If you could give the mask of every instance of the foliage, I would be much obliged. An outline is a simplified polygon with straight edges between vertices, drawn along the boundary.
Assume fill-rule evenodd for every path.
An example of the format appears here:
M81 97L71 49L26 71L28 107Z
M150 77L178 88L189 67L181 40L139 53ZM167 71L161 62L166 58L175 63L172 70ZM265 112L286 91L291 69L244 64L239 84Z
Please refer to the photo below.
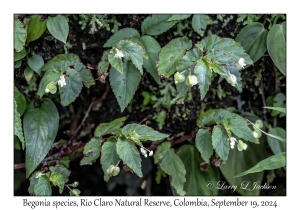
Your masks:
M74 162L84 169L101 169L97 177L98 182L103 181L110 193L118 184L126 186L126 193L133 195L139 186L149 193L155 185L145 186L145 180L151 180L151 173L156 172L156 183L162 186L166 181L170 193L174 195L213 196L224 193L215 188L208 189L206 184L210 181L216 185L222 178L232 186L240 186L245 179L251 182L262 182L268 171L285 168L286 156L285 107L286 43L286 22L277 22L286 18L281 15L246 15L173 14L135 15L128 21L129 16L93 14L71 15L40 15L14 16L14 60L15 64L14 115L14 147L25 156L25 160L16 159L25 162L25 178L29 180L28 194L45 196L55 195L54 187L61 195L73 195L86 194L77 181L69 181L71 173L77 174L70 162ZM261 195L261 189L249 191L240 187L235 192L241 195ZM276 87L269 92L264 87L272 84L264 78L271 76L276 77ZM260 88L252 88L252 76L259 77ZM87 60L92 45L96 45L93 59ZM80 180L83 184L89 177L84 175ZM262 103L255 98L258 94L262 95ZM41 49L37 43L45 43ZM230 31L220 30L226 26ZM248 94L248 99L240 97ZM244 105L241 100L249 100ZM243 110L251 110L252 115ZM80 34L75 28L81 28Z

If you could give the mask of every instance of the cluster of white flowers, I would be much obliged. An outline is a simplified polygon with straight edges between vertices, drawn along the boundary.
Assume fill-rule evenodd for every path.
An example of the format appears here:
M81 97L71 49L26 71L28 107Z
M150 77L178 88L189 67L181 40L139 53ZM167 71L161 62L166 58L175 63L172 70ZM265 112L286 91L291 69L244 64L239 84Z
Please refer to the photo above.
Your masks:
M108 170L106 170L110 177L111 176L115 176L119 174L120 170L120 168L119 167L114 165L110 165L107 169Z
M115 56L116 58L120 58L120 60L123 56L124 58L124 55L122 51L117 48L116 47L116 52Z
M60 80L58 80L54 82L53 81L48 84L45 89L46 94L47 93L51 92L52 94L56 93L57 88L56 85L57 84L61 86L59 87L62 87L66 85L65 75L63 74L62 74L59 79Z
M230 137L230 145L231 149L234 149L235 143L237 143L237 147L239 151L246 150L248 146L242 141L241 140L237 141L236 138L232 137Z
M148 157L147 150L149 152L149 156L152 156L153 155L153 151L151 151L145 148L141 147L140 150L144 157L147 158Z
M66 85L65 77L64 73L62 76L61 74L59 81L58 79L58 84L62 87Z

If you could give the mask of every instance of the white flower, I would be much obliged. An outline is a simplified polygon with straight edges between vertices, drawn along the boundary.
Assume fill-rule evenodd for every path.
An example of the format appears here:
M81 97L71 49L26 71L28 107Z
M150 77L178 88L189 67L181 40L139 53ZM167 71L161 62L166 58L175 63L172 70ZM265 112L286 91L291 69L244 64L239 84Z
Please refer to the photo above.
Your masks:
M49 93L50 91L47 87L45 90L46 93Z
M235 75L231 74L229 76L230 83L231 81L232 86L235 86L236 84L236 79Z
M244 143L240 140L239 139L238 145L238 149L239 151L246 150L248 146L246 146L248 145Z
M116 50L115 58L116 57L122 59L120 58L124 57L124 55L121 50L120 51L117 47Z
M153 151L150 151L149 156L153 156Z
M245 64L246 66L244 58L240 58L238 62L241 67L244 68Z
M233 149L235 145L236 139L233 137L231 137L230 140L230 147Z
M197 84L198 82L197 77L194 75L189 75L186 79L186 84L190 86L191 87Z
M58 84L62 87L66 85L65 77L64 73L62 76L61 74L59 81L58 79Z
M178 72L177 71L174 75L175 84L183 82L185 80L185 76L182 74Z

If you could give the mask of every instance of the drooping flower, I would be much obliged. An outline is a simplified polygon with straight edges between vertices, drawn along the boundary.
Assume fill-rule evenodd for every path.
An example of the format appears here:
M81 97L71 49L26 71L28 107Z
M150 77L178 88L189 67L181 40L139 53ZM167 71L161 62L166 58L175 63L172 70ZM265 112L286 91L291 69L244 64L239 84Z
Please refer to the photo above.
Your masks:
M197 84L198 82L197 77L194 75L189 75L186 79L186 84L190 86L191 87Z
M235 76L236 75L231 74L229 75L229 79L230 81L232 86L235 86L237 82L235 81L237 80Z
M231 149L233 149L235 145L236 139L233 137L231 137L230 140L230 145Z
M147 158L148 157L147 152L144 148L141 147L140 150L144 157Z
M244 66L246 66L244 58L240 58L238 62L241 67L244 68Z
M61 74L59 81L58 79L58 84L62 87L66 85L65 77L64 73L62 76Z
M246 145L248 144L246 144L240 140L239 139L238 145L238 149L239 151L246 150L248 146Z
M177 71L174 75L174 78L175 84L183 82L185 80L185 76L182 74L178 72Z
M149 155L150 157L153 156L153 151L150 151Z

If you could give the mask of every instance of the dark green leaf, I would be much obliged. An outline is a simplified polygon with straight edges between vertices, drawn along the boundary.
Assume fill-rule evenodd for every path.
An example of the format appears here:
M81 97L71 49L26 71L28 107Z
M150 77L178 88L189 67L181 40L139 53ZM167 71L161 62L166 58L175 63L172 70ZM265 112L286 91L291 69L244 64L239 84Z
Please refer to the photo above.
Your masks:
M194 30L195 31L201 36L203 36L210 19L208 15L200 14L195 14L194 16L193 14L192 22L192 26Z
M133 37L140 37L140 35L138 31L136 29L132 28L124 28L122 29L121 29L112 35L108 40L103 46L104 47L115 47L118 43L120 41L125 39L129 39Z
M157 149L154 156L154 160L155 164L159 164L161 169L167 174L171 176L171 186L175 188L177 193L180 195L185 195L184 186L184 182L186 182L186 177L185 179L186 172L185 167L183 163L179 157L175 154L174 149L171 149L171 143L169 142L163 142Z
M100 147L102 140L102 138L98 137L94 137L85 145L83 153L84 155L83 159L80 161L80 165L92 165L92 164L100 155Z
M219 125L215 125L212 134L212 142L213 148L214 148L216 152L223 161L226 161L228 158L229 151L230 149L229 144L228 140L227 142L228 137L226 133L222 128L223 127Z
M95 85L95 81L90 70L85 68L83 69L80 71L79 70L80 76L82 79L83 84L88 88L93 85Z
M264 27L264 25L256 22L248 25L243 28L239 33L236 38L236 42L240 42L242 47L244 48L246 52L251 58L254 63L258 60L263 56L267 49L266 45L266 41L268 32Z
M138 139L142 141L147 141L147 140L151 141L155 141L163 139L168 137L168 135L160 133L149 127L145 125L135 124L127 124L127 125L123 127L122 132L125 136L130 136L130 132L133 131L138 135Z
M216 167L209 167L208 171L200 171L200 164L204 162L200 157L198 152L195 146L186 144L180 147L177 152L178 155L184 164L186 171L186 181L184 184L184 191L186 192L186 196L214 196L218 195L218 188L209 189L207 185L211 182L215 183L219 182L220 178L219 171Z
M18 61L25 57L27 54L27 52L25 48L24 48L19 52L14 52L14 61Z
M67 156L65 156L61 158L59 162L59 164L67 168L69 168L70 160L71 159Z
M27 62L28 66L39 75L41 74L42 67L44 66L44 62L43 58L39 55L37 54L33 54L33 56L28 59Z
M47 28L52 36L66 44L69 31L69 25L67 19L62 15L58 15L54 17L48 17L47 24Z
M185 14L180 14L176 15L172 15L168 20L169 21L183 20L188 18L192 15L188 14L189 15Z
M118 138L116 146L117 148L117 153L122 160L124 164L125 164L133 170L139 177L143 177L143 175L141 169L141 158L138 151L136 147L132 142L128 140L123 136L122 136Z
M211 132L210 133L209 129L199 129L196 136L195 142L196 147L200 153L201 155L201 156L206 163L209 163L209 160L211 156L213 153L212 139Z
M14 46L15 52L20 52L22 51L25 44L27 33L22 22L17 18L14 18Z
M258 163L253 167L248 170L241 173L235 176L234 178L243 176L247 174L260 172L266 170L271 170L280 168L286 166L286 152L282 152L282 153L277 154L267 158L263 160Z
M50 166L49 168L51 172L55 172L61 174L63 177L64 182L67 183L69 181L69 177L71 173L71 171L66 168L65 167L61 165L56 165L58 166Z
M21 117L18 111L17 110L17 106L18 108L16 100L14 100L14 135L16 135L19 139L22 144L22 148L24 151L25 144L25 140L23 135L22 124Z
M30 21L28 25L27 32L27 43L37 40L39 38L40 38L47 28L47 20L41 21L41 16L39 15L32 15Z
M63 191L65 182L64 183L63 177L62 175L56 172L52 172L54 173L51 173L51 175L49 179L52 183L54 186L58 186L59 187L59 191L60 195Z
M197 60L201 58L202 54L202 52L201 50L197 48L194 48L190 50L186 52L186 53L183 57L179 62L176 68L178 72L181 72L190 68L192 69L192 67L196 64Z
M79 95L81 91L83 85L82 84L82 80L79 72L73 69L68 69L65 77L66 85L62 87L59 86L59 90L61 98L61 104L64 106L66 106L73 102Z
M42 175L39 179L37 184L34 187L34 194L37 196L50 196L52 195L52 191L49 179L48 178L46 175Z
M21 116L22 116L26 109L27 105L26 99L24 95L20 92L16 86L14 86L14 100L16 101L17 105L18 105L17 110L20 115Z
M127 61L125 59L123 69L123 74L120 73L120 72L113 68L110 69L110 84L114 93L115 96L121 109L122 113L133 97L137 89L139 83L141 79L141 75L139 71L132 63L133 62Z
M215 119L215 115L218 110L219 109L209 109L208 111L204 111L205 106L203 106L203 108L201 110L199 117L197 121L197 124L200 128L206 126L216 124Z
M55 139L58 130L59 120L59 115L56 107L54 103L49 99L45 99L42 103L40 108L35 108L33 102L29 105L24 115L23 122L23 127L26 144L26 155L25 159L26 165L26 178L30 175L45 157L50 149Z
M286 151L286 142L278 141L277 139L270 137L272 136L267 135L267 141L271 149L274 154L278 154ZM275 127L277 128L271 128L268 133L274 135L281 137L284 139L286 139L286 132L283 128L279 127Z
M110 50L105 50L107 51L104 51L100 61L98 64L98 72L97 72L99 77L102 75L100 74L106 73L109 67L108 57L109 51Z
M143 57L145 54L145 52L143 48L139 45L129 40L122 40L117 44L117 48L123 52L124 56L125 59L129 60L133 61L132 62L139 71L143 74L143 68L142 70L143 61Z
M122 118L118 118L108 123L102 123L97 126L94 133L95 137L100 137L115 131L116 130L121 127L127 118L125 117L120 117Z
M162 48L160 53L159 54L159 58L157 66L159 74L162 75L167 78L171 75L177 71L176 67L181 59L182 59L184 54L185 54L186 50L189 50L192 46L191 40L185 37L179 37L181 38L176 38L174 39Z
M104 180L107 182L109 180L109 176L107 172L107 168L108 169L110 165L116 165L120 159L117 153L117 149L116 144L117 142L115 137L111 137L102 145L101 152L101 156L100 163L101 163L104 174Z
M286 22L281 23L283 24L277 24L272 27L269 32L267 38L267 48L271 58L276 66L280 71L283 75L286 75Z
M194 69L194 73L197 78L199 86L201 98L201 100L203 100L208 90L211 83L212 77L212 72L209 68L207 64L207 60L204 58L198 60L196 65Z
M175 25L178 21L168 21L169 17L170 19L172 15L162 15L156 14L146 18L142 23L141 29L143 34L153 35L151 36L159 35L163 33Z
M157 71L156 66L156 62L158 58L158 54L161 49L160 45L159 44L153 37L149 36L142 36L141 39L140 39L146 52L146 54L148 57L148 59L144 59L143 61L143 65L146 70L155 80L159 85L160 82L160 78Z

